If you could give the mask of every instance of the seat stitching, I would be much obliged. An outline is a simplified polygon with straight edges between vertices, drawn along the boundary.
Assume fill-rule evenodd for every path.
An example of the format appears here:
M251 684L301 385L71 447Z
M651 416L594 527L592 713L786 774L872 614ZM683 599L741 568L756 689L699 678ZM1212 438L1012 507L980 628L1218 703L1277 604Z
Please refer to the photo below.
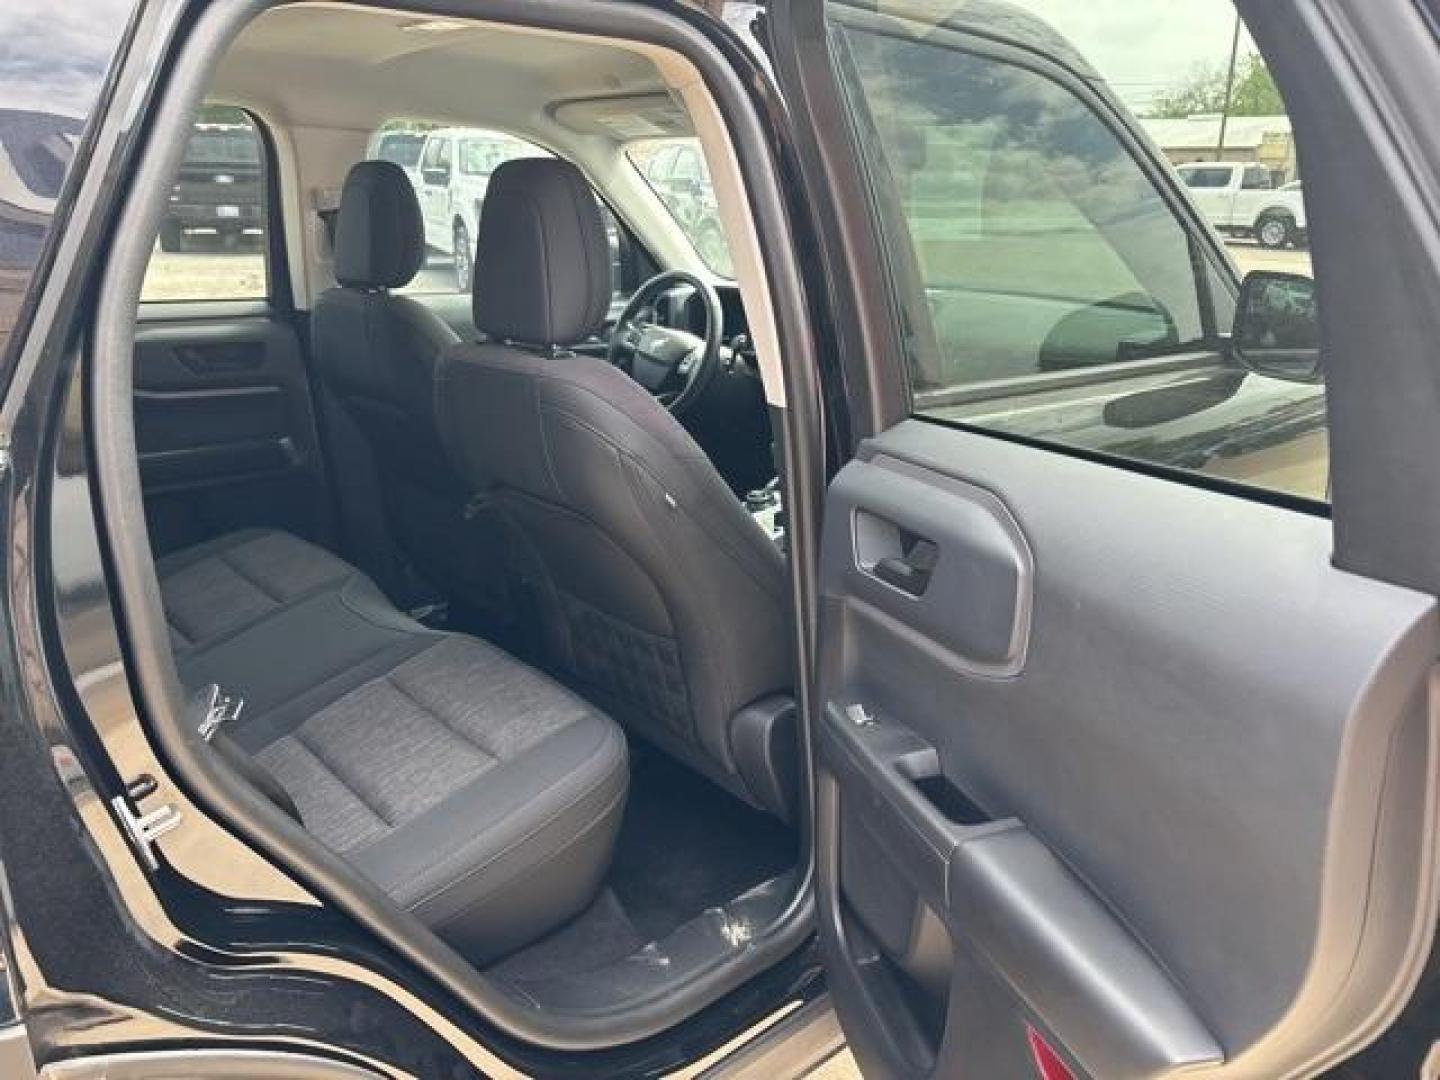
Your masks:
M197 565L221 550L232 550L250 543L264 535L268 531L261 529L242 529L159 557L156 561L157 571L161 577L181 572Z
M751 569L744 554L732 542L736 535L728 529L728 523L719 523L727 526L728 535L722 536L706 527L677 500L676 510L685 515L698 530L711 536L723 552L759 587L773 598L785 602L784 593L774 593ZM580 417L559 406L549 405L545 409L590 432L597 438L606 443L617 456L634 462L639 469L654 480L657 485L668 492L671 487L637 456ZM596 527L601 528L586 515L579 514Z
M670 546L660 534L660 528L646 511L643 488L638 482L635 472L625 466L634 459L612 444L621 476L635 504L638 515L646 527L654 546L671 571L682 578L686 576L676 561ZM673 632L671 636L674 642L679 660L681 678L685 685L689 741L704 747L705 741L699 729L698 703L692 689L692 681L696 673L693 666L687 671L686 650L682 641L681 627L664 589L656 585ZM650 475L662 489L668 492L668 488L646 470L640 469ZM702 660L706 654L702 649ZM604 438L598 431L597 437Z
M375 806L368 801L360 789L343 776L335 766L320 753L319 748L306 740L302 726L291 733L290 737L304 750L350 794L358 804L384 825L388 831L393 831L397 823L392 821Z
M538 430L540 444L554 494L560 499L567 499L565 490L561 484L558 471L555 466L550 437L545 425L544 417L548 407L541 397L541 386L539 382L532 381L530 388L535 412L535 425Z
M336 588L336 579L316 586L305 592L298 594L290 600L281 602L280 610L269 609L236 626L210 638L195 638L185 635L191 643L201 643L190 659L204 655L212 649L229 642L266 621L276 617L284 611L297 607L307 601ZM350 580L359 575L358 570Z
M383 680L389 684L403 697L425 713L433 718L444 728L497 764L502 758L474 737L452 725L445 716L422 700L400 682L395 671L382 676Z
M445 638L445 634L415 622L397 611L405 621L413 625L397 626L382 618L378 618L362 606L355 603L351 593L352 587L356 581L365 581L374 585L363 573L356 572L340 586L337 592L337 599L349 612L370 625L399 634L407 634L413 637L429 636L435 638Z
M568 202L574 218L578 233L581 238L580 248L585 266L584 275L588 284L582 316L590 314L590 308L596 304L595 294L599 291L596 286L597 276L591 258L592 253L589 245L584 242L586 230L580 202L580 198L593 198L587 189L582 195L572 184L570 188Z
M266 587L265 583L247 572L242 568L231 561L226 551L222 550L216 553L218 560L235 574L277 605L281 605L286 602L284 597L275 593Z
M332 684L343 679L347 674L398 647L398 643L384 645L339 669L316 685L307 685L299 692L274 704L258 717L248 716L244 719L253 722L261 718L270 717L308 696L321 693ZM316 712L321 711L352 693L360 690L382 677L375 676L357 685L337 698L319 707ZM302 720L299 725L268 743L266 747L298 730L306 721Z
M541 292L544 305L544 313L545 345L553 345L554 328L552 284L549 267L549 239L545 216L537 203L530 203L530 208L538 226L540 237L538 248L541 264L541 279L544 284Z
M536 835L551 825L580 802L602 788L605 783L613 779L615 771L608 771L563 806L558 808L530 831L461 876L436 887L410 905L411 911L425 904L456 884L467 879L489 867L498 859L530 841ZM449 853L418 869L414 876L419 877L440 871L465 857L469 853L461 850ZM497 826L527 808L529 804L518 806L508 814L493 823ZM618 729L607 731L607 743L619 737ZM568 776L559 779L546 790L557 786L565 780Z
M514 878L500 882L472 897L472 905L482 902L534 873L546 863L554 861L578 845L605 822L607 815L627 797L628 789L622 789L576 834L553 851L548 858L530 867ZM413 912L448 889L460 887L494 863L494 859L471 870L425 899L410 905L409 910ZM472 913L467 908L436 922L435 929L452 926ZM494 857L497 859L529 841L553 823L553 819ZM598 789L598 785L584 793L588 796Z

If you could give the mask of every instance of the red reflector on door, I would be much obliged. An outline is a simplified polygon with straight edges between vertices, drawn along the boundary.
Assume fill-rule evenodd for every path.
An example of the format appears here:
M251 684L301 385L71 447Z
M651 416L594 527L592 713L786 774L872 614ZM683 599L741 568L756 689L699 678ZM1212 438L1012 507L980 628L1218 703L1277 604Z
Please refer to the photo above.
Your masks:
M1046 1041L1035 1029L1027 1027L1027 1038L1040 1080L1074 1080L1073 1073Z

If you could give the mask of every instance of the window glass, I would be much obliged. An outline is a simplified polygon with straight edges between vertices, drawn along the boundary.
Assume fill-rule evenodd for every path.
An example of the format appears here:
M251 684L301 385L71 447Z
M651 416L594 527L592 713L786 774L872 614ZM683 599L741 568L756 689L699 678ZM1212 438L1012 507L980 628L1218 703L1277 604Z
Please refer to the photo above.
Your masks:
M1297 289L1261 289L1245 317L1287 329L1283 344L1257 331L1245 356L1228 345L1243 271L1310 274L1303 192L1270 190L1295 178L1297 157L1280 96L1247 36L1235 33L1235 10L1228 0L1174 0L1177 19L1155 21L1149 0L1105 0L1104 5L1079 5L1070 0L1019 0L999 24L988 5L943 6L898 0L883 10L829 0L834 49L900 311L900 331L919 414L1323 499L1329 482L1324 400L1314 335L1298 332L1294 319L1313 319L1313 296L1281 313L1264 307L1298 295Z
M425 140L422 134L406 131L396 131L380 134L374 142L369 158L388 161L406 168L417 167Z
M264 299L269 293L266 251L267 213L266 203L267 167L260 135L247 113L230 107L211 106L204 108L192 132L168 201L142 290L141 302L248 300Z
M517 139L499 135L485 138L465 138L460 140L460 170L467 175L487 178L500 164L508 160L537 155L538 148Z
M421 163L421 169L434 169L441 164L440 159L441 153L447 142L442 138L428 139L420 135L423 148Z
M709 182L708 175L704 170L699 155L692 149L687 147L677 153L673 174L673 178L694 182Z
M405 168L421 206L427 248L425 261L417 277L400 291L415 294L469 292L480 216L491 173L505 161L529 157L550 157L549 151L512 135L487 129L446 127L430 122L400 119L387 122L369 139L367 158L393 160ZM627 294L639 284L624 246L631 242L607 207L601 203L610 243L616 292ZM391 146L404 145L411 164L392 156Z
M1190 188L1227 188L1231 182L1232 170L1221 167L1199 167L1180 170L1182 178Z
M1202 342L1206 332L1187 234L1148 178L1106 125L1070 91L1024 67L880 34L852 35L849 46L867 105L879 128L877 167L886 171L925 284L939 352L916 370L918 388L929 390L1170 353Z
M679 225L705 265L715 273L729 278L734 276L733 264L721 222L714 190L705 160L696 137L680 139L636 141L627 147L627 156Z

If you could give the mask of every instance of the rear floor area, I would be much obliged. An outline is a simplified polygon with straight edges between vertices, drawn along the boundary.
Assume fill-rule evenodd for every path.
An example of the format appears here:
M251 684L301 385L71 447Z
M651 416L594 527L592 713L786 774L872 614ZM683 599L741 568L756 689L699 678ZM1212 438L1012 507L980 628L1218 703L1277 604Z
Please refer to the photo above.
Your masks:
M490 967L490 974L521 983L594 971L641 951L706 911L729 902L745 892L794 868L797 856L795 835L779 821L750 807L713 784L642 743L632 742L630 792L612 865L603 890L587 910L559 930Z

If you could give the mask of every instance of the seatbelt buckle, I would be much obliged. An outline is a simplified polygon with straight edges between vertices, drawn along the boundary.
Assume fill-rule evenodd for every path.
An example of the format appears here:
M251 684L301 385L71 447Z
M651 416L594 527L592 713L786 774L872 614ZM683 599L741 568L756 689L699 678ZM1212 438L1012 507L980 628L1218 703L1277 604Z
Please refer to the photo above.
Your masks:
M239 695L226 692L218 684L212 683L201 688L193 699L193 714L199 717L196 729L201 739L208 743L222 726L237 720L244 707L244 699Z

